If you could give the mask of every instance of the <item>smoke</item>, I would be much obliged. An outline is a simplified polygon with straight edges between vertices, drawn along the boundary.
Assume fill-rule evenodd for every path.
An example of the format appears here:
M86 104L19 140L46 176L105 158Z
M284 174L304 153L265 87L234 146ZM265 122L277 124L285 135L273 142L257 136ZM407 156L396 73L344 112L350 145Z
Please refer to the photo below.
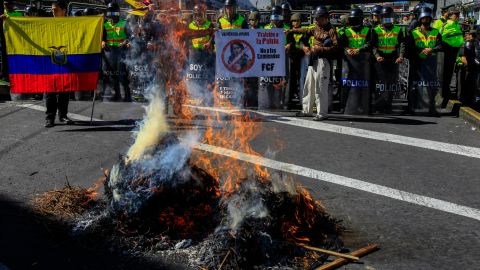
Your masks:
M264 201L265 196L264 195L265 189L259 186L258 182L253 180L244 180L238 189L223 200L222 204L226 205L227 212L229 218L226 222L229 229L235 234L241 227L246 219L259 219L267 217L269 212Z
M137 130L134 144L130 147L127 153L127 161L133 161L141 159L148 148L149 149L155 147L169 130L168 124L166 119L164 105L159 89L156 91L150 91L150 102L145 109L146 113L138 131Z

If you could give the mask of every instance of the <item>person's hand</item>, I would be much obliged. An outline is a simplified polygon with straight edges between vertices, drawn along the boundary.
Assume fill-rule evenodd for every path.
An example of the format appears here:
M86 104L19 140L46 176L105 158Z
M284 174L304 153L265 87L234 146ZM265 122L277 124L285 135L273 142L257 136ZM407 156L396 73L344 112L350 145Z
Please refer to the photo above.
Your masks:
M395 62L397 64L399 64L403 62L404 60L405 59L401 56L397 58Z
M102 49L104 49L106 45L105 41L102 41L101 46Z
M286 51L289 51L291 47L291 44L287 44L285 47Z
M284 33L287 35L293 31L290 29L284 29Z
M377 57L376 58L377 62L383 62L384 60L384 58L380 56L379 56Z
M5 20L8 19L8 15L4 14L1 14L0 17L1 20Z
M349 49L347 49L347 54L350 55L358 55L360 50L359 49L351 48Z
M432 49L430 48L427 48L423 49L421 53L425 55L430 55L432 53Z
M127 42L128 43L125 43L126 48L129 48L127 49L131 48L131 44Z
M468 64L467 60L465 56L462 56L461 59L462 62L466 67Z
M303 46L303 50L305 54L305 55L309 55L310 53L310 48L306 46Z

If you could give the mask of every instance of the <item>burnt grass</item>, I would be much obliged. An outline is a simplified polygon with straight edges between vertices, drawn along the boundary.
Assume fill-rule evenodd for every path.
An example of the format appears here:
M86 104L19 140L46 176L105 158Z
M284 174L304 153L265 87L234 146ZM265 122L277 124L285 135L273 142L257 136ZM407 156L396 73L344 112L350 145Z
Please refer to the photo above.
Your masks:
M187 149L181 147L176 137L168 135L150 154L149 162L126 162L122 156L106 178L104 196L88 203L88 208L57 208L43 224L47 228L51 227L54 234L67 235L70 240L92 252L120 258L126 268L113 267L112 269L133 269L127 265L142 265L144 269L312 269L320 265L327 259L326 255L309 251L298 244L304 244L336 251L341 250L343 244L339 237L342 231L340 223L329 215L319 202L315 201L306 190L298 186L285 184L280 178L266 179L254 176L248 179L239 179L235 191L221 193L219 182L206 172L190 163L190 154ZM71 188L65 190L68 194L60 192L51 193L44 202L46 206L60 197L78 202ZM62 205L72 205L70 201L63 201ZM65 209L74 213L58 213Z
M260 189L254 195L250 189L240 187L239 191L246 199L250 196L260 196L270 213L263 218L246 217L238 230L234 234L228 226L227 200L216 200L218 206L206 216L205 214L189 216L192 212L186 209L199 210L195 206L203 204L196 199L188 198L197 196L198 192L189 192L184 188L189 187L199 188L196 184L185 184L167 192L163 198L154 198L146 207L144 211L139 212L130 219L125 216L120 216L108 207L108 195L92 210L84 214L72 222L73 234L79 241L93 248L107 249L114 254L157 261L163 265L168 265L182 269L218 269L221 265L222 269L312 269L320 265L326 260L327 256L307 250L297 245L296 242L305 243L312 246L338 251L343 247L339 236L342 230L338 222L328 215L320 205L315 204L315 210L310 212L313 216L310 223L305 222L305 216L295 217L296 213L306 213L302 209L308 200L301 192L295 195L285 192L273 192L271 182L260 182ZM196 225L192 227L175 227L176 223L164 218L165 224L158 224L160 219L151 217L164 212L163 209L172 209L170 213L184 220L190 220ZM287 226L297 226L296 237L309 237L308 243L296 240L288 233ZM144 216L147 222L140 222ZM189 207L188 203L195 203Z

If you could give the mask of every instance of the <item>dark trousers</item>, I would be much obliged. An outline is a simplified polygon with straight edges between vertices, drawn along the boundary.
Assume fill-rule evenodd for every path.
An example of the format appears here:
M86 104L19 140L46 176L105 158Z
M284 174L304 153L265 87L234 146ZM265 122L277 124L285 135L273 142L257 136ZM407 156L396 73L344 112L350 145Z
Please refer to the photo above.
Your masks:
M120 89L120 82L124 89L125 94L124 99L131 99L131 94L127 70L124 60L124 53L123 48L113 47L108 47L108 49L105 49L103 57L103 91L105 95L106 86L111 86L114 91L114 98L121 98Z
M59 117L66 117L68 112L68 108L69 98L70 92L66 92L58 93L53 92L51 93L46 93L45 97L47 110L46 113L46 119L49 120L54 120L56 115L57 109Z
M291 106L292 104L293 97L299 93L299 84L301 73L301 62L303 55L295 54L297 55L291 55L290 59L290 63L289 86L289 96L288 105ZM300 99L303 97L299 97Z
M442 90L442 96L445 100L449 100L451 98L451 94L450 85L455 66L455 64L459 48L453 47L446 47L444 51L443 75Z
M460 78L461 78L461 82L460 101L461 101L463 105L472 107L475 103L475 94L477 87L477 72L478 74L477 68L473 65L475 65L473 60L472 67L468 66L468 67L463 70L462 70Z

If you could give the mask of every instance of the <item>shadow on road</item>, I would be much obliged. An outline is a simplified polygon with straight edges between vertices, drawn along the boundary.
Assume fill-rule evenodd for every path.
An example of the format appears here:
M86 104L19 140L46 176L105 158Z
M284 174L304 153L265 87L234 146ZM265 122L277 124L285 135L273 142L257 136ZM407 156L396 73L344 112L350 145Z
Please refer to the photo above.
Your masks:
M97 247L84 246L79 240L69 236L69 229L67 225L44 216L34 213L22 203L12 201L4 195L0 195L0 237L1 241L0 250L0 263L12 270L19 269L131 269L181 269L162 263L159 257L154 261L126 255L121 257L110 253L107 248L102 249Z

